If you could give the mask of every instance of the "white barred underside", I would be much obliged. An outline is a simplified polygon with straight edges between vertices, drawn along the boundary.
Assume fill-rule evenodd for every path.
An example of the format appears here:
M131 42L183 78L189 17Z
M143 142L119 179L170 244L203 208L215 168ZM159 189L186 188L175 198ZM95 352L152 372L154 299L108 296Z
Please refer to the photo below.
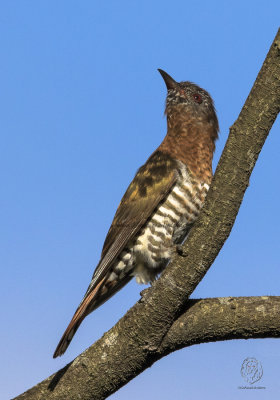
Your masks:
M162 271L169 262L174 250L175 245L183 243L190 228L197 217L202 206L209 187L206 183L195 181L190 176L187 169L183 163L179 162L180 174L179 179L166 199L156 210L154 214L137 237L121 254L109 278L111 280L120 279L128 273L136 277L137 283L147 283L154 280L158 273Z

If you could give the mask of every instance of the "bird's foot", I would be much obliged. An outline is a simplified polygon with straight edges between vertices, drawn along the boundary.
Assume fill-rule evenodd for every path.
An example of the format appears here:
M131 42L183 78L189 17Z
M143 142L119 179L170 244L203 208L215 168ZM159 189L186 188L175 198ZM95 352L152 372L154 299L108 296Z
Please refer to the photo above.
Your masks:
M182 257L186 257L187 255L187 254L184 250L182 245L177 245L175 246L176 252L176 253L180 255Z

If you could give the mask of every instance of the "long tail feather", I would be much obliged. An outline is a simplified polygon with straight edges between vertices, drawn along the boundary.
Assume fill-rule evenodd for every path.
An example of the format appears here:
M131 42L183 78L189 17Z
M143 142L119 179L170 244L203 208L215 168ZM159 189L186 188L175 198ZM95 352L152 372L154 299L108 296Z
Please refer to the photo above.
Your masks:
M77 309L71 321L65 331L54 353L53 358L63 355L70 343L74 335L85 317L100 306L124 286L132 279L132 275L127 275L121 279L123 280L108 281L106 276L98 283L94 289L88 289L83 300Z
M55 358L64 354L77 330L84 319L94 308L96 298L98 294L100 288L104 281L104 277L103 280L89 293L85 297L79 306L74 315L71 321L65 331L54 353L53 358Z

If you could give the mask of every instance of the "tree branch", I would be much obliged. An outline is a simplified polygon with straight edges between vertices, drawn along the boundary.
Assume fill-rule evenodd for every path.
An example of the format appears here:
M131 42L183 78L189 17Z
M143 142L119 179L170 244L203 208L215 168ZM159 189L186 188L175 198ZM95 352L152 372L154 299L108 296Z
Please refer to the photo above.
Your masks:
M174 322L159 348L157 360L170 353L181 348L201 343L237 339L280 337L280 317L279 319L280 296L263 296L259 297L240 297L212 298L196 300L189 300L185 310L179 318Z
M158 352L167 339L169 330L187 302L190 295L210 267L230 233L248 184L250 175L267 136L280 110L280 30L279 30L253 87L240 114L238 119L230 130L230 134L219 164L204 207L184 246L187 257L176 256L150 290L146 290L141 300L109 331L98 341L63 369L16 399L69 399L103 399L114 392L154 362Z

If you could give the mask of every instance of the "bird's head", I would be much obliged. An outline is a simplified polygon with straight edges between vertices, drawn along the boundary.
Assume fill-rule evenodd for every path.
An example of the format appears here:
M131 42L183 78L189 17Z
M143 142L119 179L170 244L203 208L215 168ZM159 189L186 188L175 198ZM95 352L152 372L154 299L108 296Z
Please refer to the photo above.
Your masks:
M168 92L166 100L166 106L165 113L167 114L167 118L173 116L177 110L180 114L191 115L199 122L207 122L213 125L214 130L218 132L219 128L214 103L208 92L197 85L189 81L177 82L168 74L164 70L158 69L165 82Z

